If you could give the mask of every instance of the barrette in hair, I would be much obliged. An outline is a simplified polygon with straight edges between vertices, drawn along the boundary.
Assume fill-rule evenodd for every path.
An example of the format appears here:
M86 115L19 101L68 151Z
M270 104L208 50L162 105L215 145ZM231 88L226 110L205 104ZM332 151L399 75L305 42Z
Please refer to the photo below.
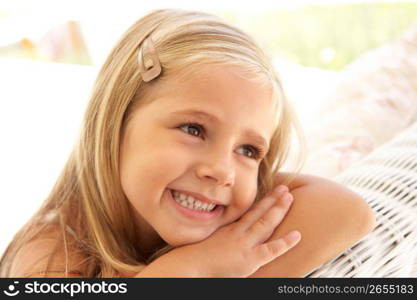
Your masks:
M142 78L143 81L148 82L159 76L162 70L158 55L154 46L152 39L149 37L143 41L138 53L138 57L139 67Z

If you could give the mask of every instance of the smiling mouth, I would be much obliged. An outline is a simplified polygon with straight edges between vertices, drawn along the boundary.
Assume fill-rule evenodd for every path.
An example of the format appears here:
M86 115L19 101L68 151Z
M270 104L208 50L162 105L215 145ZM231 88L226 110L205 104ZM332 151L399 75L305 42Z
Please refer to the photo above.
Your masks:
M195 198L184 193L181 193L174 190L170 190L170 192L173 198L177 203L185 208L187 208L194 211L205 212L211 212L215 210L219 205L217 205L213 203L209 203L201 201Z

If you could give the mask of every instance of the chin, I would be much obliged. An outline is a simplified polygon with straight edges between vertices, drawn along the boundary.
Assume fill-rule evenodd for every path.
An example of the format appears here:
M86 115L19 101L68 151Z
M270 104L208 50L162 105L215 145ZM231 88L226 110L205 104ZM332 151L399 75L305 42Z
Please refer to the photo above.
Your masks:
M194 236L193 235L189 236L184 236L178 235L174 237L170 237L166 239L164 239L166 243L174 247L178 247L183 246L185 245L199 242L205 239L209 236L208 234L204 235L201 234Z

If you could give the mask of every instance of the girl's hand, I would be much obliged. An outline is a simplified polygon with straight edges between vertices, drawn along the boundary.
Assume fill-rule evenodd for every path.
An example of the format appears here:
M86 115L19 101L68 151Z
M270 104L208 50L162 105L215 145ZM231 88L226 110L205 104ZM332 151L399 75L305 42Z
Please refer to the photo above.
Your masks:
M247 277L266 264L283 254L298 243L301 237L299 232L293 231L281 238L266 242L276 228L281 222L288 211L293 199L286 186L281 185L268 195L253 206L237 221L220 228L206 239L200 242L181 247L172 251L181 250L186 256L187 263L192 261L198 269L202 271L202 276L215 277Z

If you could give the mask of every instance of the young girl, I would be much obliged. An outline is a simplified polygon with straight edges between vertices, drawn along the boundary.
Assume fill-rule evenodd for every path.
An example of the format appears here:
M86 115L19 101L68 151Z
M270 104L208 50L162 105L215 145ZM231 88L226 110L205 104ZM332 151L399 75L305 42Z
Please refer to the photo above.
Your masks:
M113 49L98 75L86 113L80 137L58 181L40 209L16 235L1 259L0 269L2 277L191 277L302 276L353 244L373 228L373 213L358 195L341 186L322 178L299 174L299 168L293 173L280 172L288 154L292 127L299 130L297 120L284 96L280 83L268 59L258 45L243 32L206 13L171 10L159 10L146 15L127 31Z

